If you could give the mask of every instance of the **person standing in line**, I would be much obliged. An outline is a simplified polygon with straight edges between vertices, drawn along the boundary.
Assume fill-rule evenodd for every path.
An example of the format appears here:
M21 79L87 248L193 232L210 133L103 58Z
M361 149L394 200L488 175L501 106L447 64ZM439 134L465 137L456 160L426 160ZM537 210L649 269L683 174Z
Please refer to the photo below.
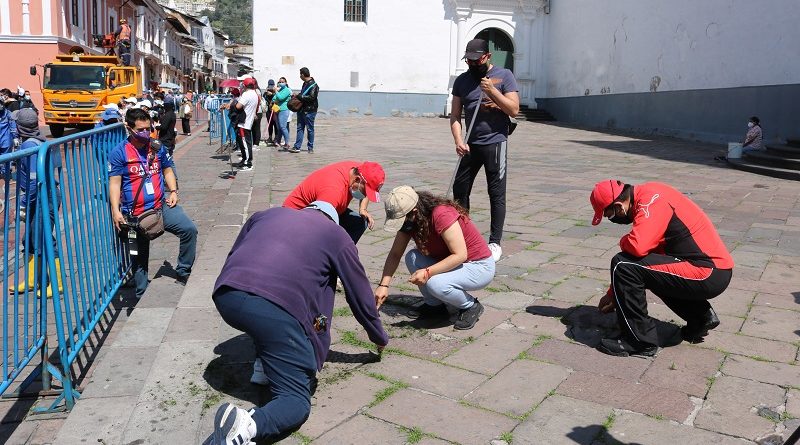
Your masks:
M18 132L16 121L12 117L12 113L5 106L5 102L0 102L0 155L10 152L15 147L19 146L20 142ZM6 163L0 164L0 176L4 176L6 172Z
M239 166L242 170L247 171L252 170L253 150L252 128L256 110L259 102L259 97L255 91L256 84L254 78L248 78L243 81L244 91L235 106L240 113L244 113L244 119L239 118L241 123L237 124L237 131L242 143L241 148L242 160Z
M174 103L171 101L165 101L164 106L164 112L160 119L160 125L158 131L158 139L165 148L170 156L171 157L174 151L177 133L175 130L176 120L174 109Z
M267 87L263 95L266 104L265 111L268 122L267 123L268 138L267 143L268 146L276 146L276 141L279 136L278 120L277 113L272 110L273 100L275 93L275 82L273 79L269 79Z
M501 242L506 211L507 162L507 140L509 128L509 117L515 117L519 111L519 98L517 84L512 71L490 64L491 54L486 40L475 39L468 42L464 58L468 66L468 71L458 76L454 83L450 127L460 161L453 186L453 194L456 201L469 211L472 187L479 170L483 167L486 175L490 205L491 229L489 245L494 261L499 260L502 254ZM461 111L465 111L467 121L472 128L467 141L462 138Z
M184 97L183 102L181 106L180 114L183 134L187 136L191 136L191 125L190 121L192 117L192 106L191 102L188 98Z
M309 155L314 152L314 123L318 108L318 101L319 87L307 67L300 68L300 77L303 82L300 95L297 96L303 105L301 109L297 114L297 133L295 142L292 151L296 153L300 151L303 141L305 128L308 128L308 138L307 147Z
M289 142L289 134L288 123L290 115L290 112L287 105L290 98L291 98L292 92L285 77L281 77L278 82L276 94L273 98L273 112L277 107L278 113L278 123L280 130L280 137L277 138L279 147L285 151L289 151L290 147ZM283 145L280 144L281 140Z
M260 150L258 148L261 144L261 123L265 108L265 102L263 98L263 94L258 84L257 80L254 79L255 83L255 92L258 98L257 108L256 109L251 130L254 150Z

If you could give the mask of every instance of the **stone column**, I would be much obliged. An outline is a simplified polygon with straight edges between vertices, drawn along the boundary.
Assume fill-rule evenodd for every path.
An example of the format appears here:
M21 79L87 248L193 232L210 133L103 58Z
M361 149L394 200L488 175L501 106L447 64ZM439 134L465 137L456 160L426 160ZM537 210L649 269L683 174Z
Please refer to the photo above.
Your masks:
M471 13L471 8L459 8L456 10L457 24L457 46L455 50L455 74L457 75L466 71L466 66L461 59L466 46L466 21Z
M30 7L29 9L30 0L21 0L22 10L22 23L23 27L22 34L25 35L30 35Z

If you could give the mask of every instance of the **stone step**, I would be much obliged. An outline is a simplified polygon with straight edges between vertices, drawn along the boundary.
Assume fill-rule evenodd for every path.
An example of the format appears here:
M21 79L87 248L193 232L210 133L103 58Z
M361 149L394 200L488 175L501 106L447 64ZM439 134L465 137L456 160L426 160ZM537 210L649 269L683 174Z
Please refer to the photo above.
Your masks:
M554 121L556 120L550 113L543 109L532 109L524 105L520 106L520 111L516 118L522 121Z
M800 171L800 159L787 157L778 152L760 151L753 151L755 152L744 153L743 158L748 162L756 164L778 167L791 170L796 170Z
M796 170L777 167L757 164L743 158L741 159L728 159L728 164L734 168L741 170L763 175L777 178L800 181L800 171Z
M768 144L766 147L769 153L777 156L781 156L787 158L800 158L800 146L794 146L787 144Z

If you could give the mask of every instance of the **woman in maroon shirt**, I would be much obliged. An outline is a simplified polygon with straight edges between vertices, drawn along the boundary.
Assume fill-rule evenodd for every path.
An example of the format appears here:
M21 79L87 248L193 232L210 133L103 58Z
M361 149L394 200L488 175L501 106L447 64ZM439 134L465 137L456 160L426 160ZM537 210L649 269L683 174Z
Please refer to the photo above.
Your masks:
M483 312L483 307L469 292L486 287L493 279L495 272L495 264L487 244L463 207L451 200L425 192L416 192L411 186L401 186L392 190L385 202L386 212L386 231L398 231L385 263L381 280L375 291L376 301L379 307L388 296L389 285L408 244L412 238L417 246L406 254L405 261L411 275L408 281L418 286L424 298L424 303L418 310L420 318L449 318L448 305L458 310L458 318L454 325L455 329L465 330L473 327Z

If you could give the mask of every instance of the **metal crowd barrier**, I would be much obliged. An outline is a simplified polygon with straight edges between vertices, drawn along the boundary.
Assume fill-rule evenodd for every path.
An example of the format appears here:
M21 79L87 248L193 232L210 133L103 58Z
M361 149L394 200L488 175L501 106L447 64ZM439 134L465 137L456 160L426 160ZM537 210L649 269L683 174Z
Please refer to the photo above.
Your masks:
M1 293L8 294L3 297L2 324L2 346L3 356L0 394L4 394L17 378L28 372L24 380L14 392L20 393L38 378L56 369L51 365L45 366L47 355L47 310L46 295L40 291L48 287L43 283L41 249L41 212L36 210L35 189L36 159L41 147L33 147L23 150L0 155L0 169L3 204L1 212L2 222L2 255L3 265ZM25 369L38 355L41 361L32 371ZM19 168L24 161L27 173L33 169L33 174L24 174L19 171L12 171L15 167Z
M38 412L58 411L62 400L67 410L71 409L79 395L72 382L72 366L128 274L131 266L130 259L124 246L114 229L109 209L107 160L109 151L126 138L123 124L119 123L46 142L40 148L37 161L38 187L42 197L39 201L46 273L42 275L42 288L52 287L52 300L58 345L59 369L47 363L47 369L60 384L62 393L47 408L36 408ZM51 277L56 277L56 285L52 285Z

